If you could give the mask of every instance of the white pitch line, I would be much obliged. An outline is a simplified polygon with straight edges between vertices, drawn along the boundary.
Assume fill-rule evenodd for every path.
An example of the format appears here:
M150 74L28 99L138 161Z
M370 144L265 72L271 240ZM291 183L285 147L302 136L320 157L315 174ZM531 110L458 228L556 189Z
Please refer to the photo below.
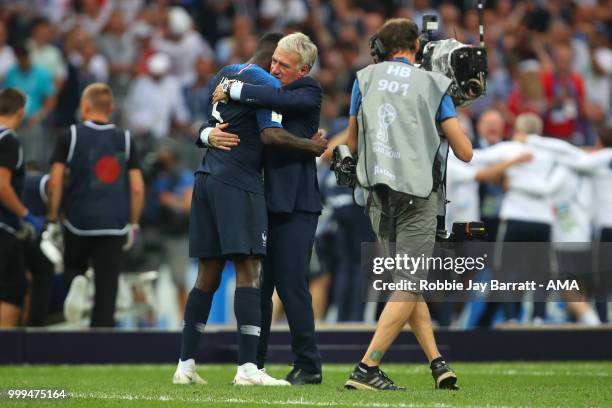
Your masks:
M499 370L492 370L472 371L474 370L467 372L467 375L494 375L517 376L565 376L574 377L578 376L585 377L608 377L611 375L608 373L594 373L570 371L529 371L507 370L497 371Z
M497 370L495 369L475 370L471 368L467 370L467 375L496 375L519 376L574 376L597 377L608 377L612 374L604 372L590 372L578 370L574 371L556 371L552 370L538 371L507 369ZM425 374L430 372L427 368L418 366L407 368L398 368L392 366L383 368L385 372L397 374ZM347 369L342 367L330 367L323 365L323 374L328 373L340 373L345 372L350 375L351 368ZM202 365L202 372L206 371L206 365ZM457 370L458 374L461 374L461 370Z
M383 403L373 402L369 403L365 402L352 403L311 401L305 400L303 398L297 399L275 400L249 399L237 398L213 398L209 397L197 398L188 398L164 396L153 397L144 395L128 394L74 393L70 397L86 399L87 398L108 400L143 401L173 401L203 403L211 403L261 405L277 405L300 406L333 407L353 407L376 408L418 408L422 407L439 408L448 408L453 407L453 405L441 403L423 404L401 403ZM509 408L505 406L486 405L488 406L468 406L465 408Z

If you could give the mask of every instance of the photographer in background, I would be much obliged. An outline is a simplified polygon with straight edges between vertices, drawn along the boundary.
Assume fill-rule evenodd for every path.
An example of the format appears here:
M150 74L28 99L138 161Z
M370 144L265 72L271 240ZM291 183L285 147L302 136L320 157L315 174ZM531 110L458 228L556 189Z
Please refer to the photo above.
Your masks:
M157 225L163 237L162 244L164 256L164 261L170 269L173 281L177 288L178 296L178 303L181 310L181 317L184 313L184 306L187 301L187 272L190 260L188 250L189 212L190 212L194 177L192 171L182 168L179 162L179 146L175 141L169 139L164 141L158 148L156 165L158 170L151 187L156 198L156 205L158 209L158 216Z
M459 124L453 102L446 93L452 81L441 74L429 72L413 66L419 45L418 27L408 19L393 19L386 22L371 39L372 53L378 63L367 67L358 72L351 99L348 145L352 153L358 152L357 175L359 184L368 191L367 204L372 225L379 241L389 253L389 243L395 243L398 253L416 253L431 257L435 240L439 202L438 191L443 182L445 161L448 141L458 159L468 162L472 156L472 145ZM406 390L397 385L380 370L379 365L384 355L408 321L429 361L436 388L456 389L457 377L441 356L435 342L429 310L420 292L398 292L393 294L380 316L376 331L366 353L345 384L345 388L375 390ZM395 281L402 279L416 282L427 277L427 270L418 270L415 274L392 272ZM447 138L440 137L439 128Z

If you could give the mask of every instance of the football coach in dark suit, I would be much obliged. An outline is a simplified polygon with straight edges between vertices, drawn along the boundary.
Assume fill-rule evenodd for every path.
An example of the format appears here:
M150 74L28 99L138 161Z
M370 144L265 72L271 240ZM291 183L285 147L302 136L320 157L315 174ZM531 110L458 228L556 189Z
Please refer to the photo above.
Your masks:
M322 208L316 171L316 162L312 155L276 148L266 148L264 163L265 196L268 210L269 220L267 256L264 261L264 273L262 287L262 319L258 358L259 369L264 369L272 315L272 295L275 287L284 306L292 337L292 349L295 355L294 368L285 379L294 385L321 383L321 358L316 343L311 295L308 288L309 267L317 222ZM318 130L320 116L322 93L319 83L307 75L316 61L317 48L305 34L294 33L281 38L272 58L271 74L280 80L282 88L278 88L235 82L224 89L218 88L216 94L217 100L228 98L245 103L264 106L282 113L282 123L286 130L297 136L308 138Z

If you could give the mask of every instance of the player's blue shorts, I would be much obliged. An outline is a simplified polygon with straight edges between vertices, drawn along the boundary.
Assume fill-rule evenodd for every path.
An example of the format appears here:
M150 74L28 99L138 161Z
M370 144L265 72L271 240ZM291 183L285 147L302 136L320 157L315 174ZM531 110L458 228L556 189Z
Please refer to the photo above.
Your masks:
M194 183L189 229L190 236L189 243L189 257L204 258L228 258L232 255L255 255L262 256L266 254L267 227L268 221L264 195L252 193L224 183L209 174L203 173L197 173Z

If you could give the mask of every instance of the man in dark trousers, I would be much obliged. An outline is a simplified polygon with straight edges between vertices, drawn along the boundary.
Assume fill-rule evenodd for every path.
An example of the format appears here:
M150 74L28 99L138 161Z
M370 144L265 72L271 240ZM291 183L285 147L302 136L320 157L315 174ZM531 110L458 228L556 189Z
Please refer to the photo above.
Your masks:
M95 295L91 321L91 327L114 327L114 316L119 274L121 268L122 252L133 244L143 206L144 186L142 175L129 131L117 127L108 121L113 109L113 95L107 84L95 83L85 89L81 98L80 111L84 122L79 125L71 125L70 131L59 137L51 159L52 164L49 181L49 204L48 221L51 229L56 229L61 210L64 214L64 260L66 276L69 282L78 275L84 274L91 264L95 274ZM69 171L67 185L64 193L64 174Z
M52 293L55 266L41 249L41 237L37 237L24 242L25 265L27 270L31 275L29 309L27 326L46 326L48 322L49 306ZM47 204L48 200L47 187L49 175L28 168L22 195L22 200L32 214L44 220L47 213Z
M24 154L19 140L14 130L18 127L24 116L24 109L26 102L26 96L20 91L10 88L0 90L0 328L6 328L15 327L18 323L25 295L26 285L23 246L20 238L33 238L42 227L43 219L34 216L20 199L25 178Z
M201 130L197 145L219 147L216 138L220 129L224 129L225 138L233 139L232 148L215 148L207 151L196 174L190 220L190 256L199 258L198 276L194 287L189 294L185 310L180 359L172 381L176 384L204 384L195 369L195 357L200 337L205 328L213 296L219 285L226 260L233 260L236 271L236 287L234 299L234 309L239 337L238 366L233 385L289 385L287 381L275 379L257 367L257 352L261 327L261 259L266 253L269 233L261 170L265 145L271 144L286 149L300 149L311 158L322 153L327 145L318 133L311 139L293 136L281 125L281 115L266 108L252 107L230 101L211 104L209 126ZM248 63L225 66L213 79L211 89L220 84L225 87L231 80L239 80L277 87L278 81L268 73L273 53L282 34L269 33L262 38L255 53Z
M272 295L275 287L284 306L292 336L292 349L296 357L293 369L285 379L294 385L321 383L321 360L316 341L311 295L308 289L309 266L318 218L322 209L314 157L303 153L283 151L273 147L266 147L264 166L265 195L269 221L268 252L264 262L264 275L262 287L262 328L258 352L258 367L264 369L272 316ZM228 98L252 105L264 106L283 113L283 126L290 132L303 138L308 138L318 130L322 97L320 84L307 75L316 61L317 48L305 34L294 33L281 38L273 55L270 73L281 82L282 88L278 88L235 82L225 89L217 88L217 100Z

